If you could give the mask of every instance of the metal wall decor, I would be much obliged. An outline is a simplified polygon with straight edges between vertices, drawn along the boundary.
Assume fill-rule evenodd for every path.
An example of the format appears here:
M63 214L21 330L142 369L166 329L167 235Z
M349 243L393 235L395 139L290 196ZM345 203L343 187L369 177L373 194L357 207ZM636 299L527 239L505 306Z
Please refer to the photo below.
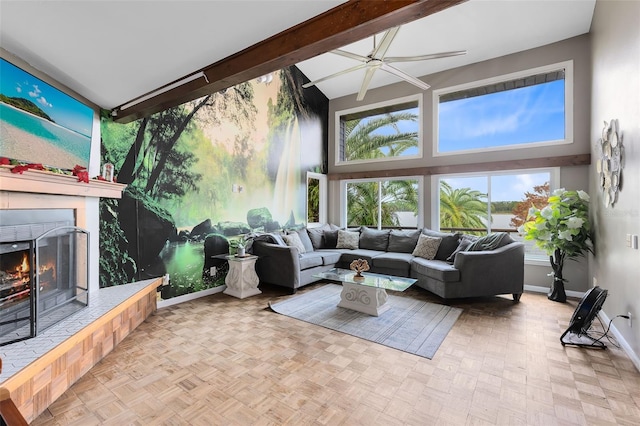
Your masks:
M598 173L599 186L603 193L603 201L606 207L612 207L617 201L618 193L622 186L623 151L622 138L617 119L612 119L608 124L605 120L602 132L602 138L599 139L596 145L596 152L597 156L596 169Z

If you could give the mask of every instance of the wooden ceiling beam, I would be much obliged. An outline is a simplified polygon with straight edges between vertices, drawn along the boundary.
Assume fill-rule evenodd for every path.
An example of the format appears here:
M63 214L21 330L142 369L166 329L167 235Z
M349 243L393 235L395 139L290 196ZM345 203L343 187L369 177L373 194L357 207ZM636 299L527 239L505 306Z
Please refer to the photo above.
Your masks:
M127 123L201 97L233 86L286 67L376 34L394 26L401 25L433 14L467 1L467 0L351 0L330 10L249 47L241 51L160 88L124 104L127 108L118 107L111 111L116 122ZM178 82L199 74L200 76L182 85ZM134 101L145 97L149 97L137 103ZM177 86L161 92L171 85ZM160 94L147 96L160 91Z

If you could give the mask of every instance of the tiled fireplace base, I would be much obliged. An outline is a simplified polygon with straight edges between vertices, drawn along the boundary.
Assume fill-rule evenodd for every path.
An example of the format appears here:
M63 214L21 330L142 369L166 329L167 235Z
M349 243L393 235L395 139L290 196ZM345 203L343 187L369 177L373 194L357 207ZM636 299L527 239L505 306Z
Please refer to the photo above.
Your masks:
M2 372L0 376L0 394L7 392L27 422L31 422L83 375L103 358L132 331L156 310L156 288L162 284L162 278L101 289L91 296L88 307L46 330L35 338L0 347L0 356L2 360Z

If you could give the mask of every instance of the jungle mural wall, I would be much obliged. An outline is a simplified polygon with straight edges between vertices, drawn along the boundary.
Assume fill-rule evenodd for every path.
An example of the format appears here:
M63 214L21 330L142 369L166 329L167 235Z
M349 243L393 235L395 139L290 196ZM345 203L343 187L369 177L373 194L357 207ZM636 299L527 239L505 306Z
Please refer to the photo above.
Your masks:
M101 120L102 162L114 163L117 181L128 185L121 200L103 199L100 203L100 287L106 287L170 274L171 287L162 291L163 299L198 291L224 284L224 267L210 275L210 251L226 252L228 242L250 233L304 227L306 202L306 171L326 173L328 99L315 88L301 89L305 76L294 66L268 75L195 100L128 124L117 124L106 116Z

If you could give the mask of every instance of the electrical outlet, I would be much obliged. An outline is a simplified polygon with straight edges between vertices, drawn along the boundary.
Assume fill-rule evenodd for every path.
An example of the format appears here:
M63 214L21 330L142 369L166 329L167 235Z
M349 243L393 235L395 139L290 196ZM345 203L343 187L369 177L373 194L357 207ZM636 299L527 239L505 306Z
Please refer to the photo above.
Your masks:
M632 316L631 312L628 312L628 325L631 329L632 325Z

